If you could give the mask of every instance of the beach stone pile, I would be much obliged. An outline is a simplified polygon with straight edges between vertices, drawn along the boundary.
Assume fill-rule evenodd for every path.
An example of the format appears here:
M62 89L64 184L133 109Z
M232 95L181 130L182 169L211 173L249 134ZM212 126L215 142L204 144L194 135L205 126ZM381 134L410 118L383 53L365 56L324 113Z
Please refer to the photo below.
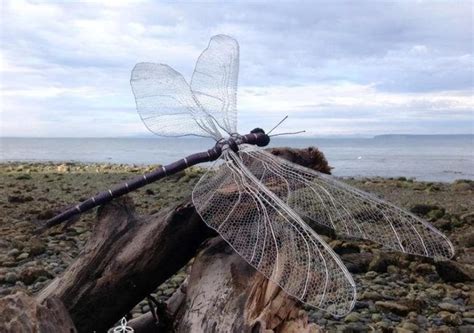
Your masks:
M462 180L451 183L418 182L414 180L401 177L394 179L375 178L361 179L344 179L347 183L370 192L407 209L428 220L447 235L455 245L456 257L451 261L442 261L385 251L378 245L368 242L350 240L326 236L322 236L339 255L353 275L358 287L358 297L353 311L344 318L335 318L317 309L307 308L311 320L329 332L366 332L370 331L387 332L474 332L474 181ZM129 165L92 164L70 163L65 164L45 163L0 163L0 205L2 213L0 217L0 298L21 290L31 295L45 287L53 278L61 274L76 258L90 235L95 219L95 214L84 214L79 222L64 230L58 226L39 236L34 235L35 223L48 219L65 206L87 198L93 194L132 177L151 170L157 166L146 167ZM203 171L199 169L191 169L131 193L139 214L152 214L187 197ZM184 281L191 266L192 262L156 290L152 296L161 302L166 301ZM150 311L148 302L144 299L130 312L133 318Z

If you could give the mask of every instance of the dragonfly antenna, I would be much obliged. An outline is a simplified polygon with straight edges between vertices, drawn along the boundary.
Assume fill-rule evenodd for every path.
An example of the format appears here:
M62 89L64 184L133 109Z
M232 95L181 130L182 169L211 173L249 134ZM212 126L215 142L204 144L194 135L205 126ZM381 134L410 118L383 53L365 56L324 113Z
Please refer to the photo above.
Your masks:
M268 132L267 135L269 134L275 129L288 118L288 115L286 115L283 119Z
M291 135L298 134L306 132L307 131L303 130L301 131L293 132L279 133L272 135L269 136L272 137L284 135Z

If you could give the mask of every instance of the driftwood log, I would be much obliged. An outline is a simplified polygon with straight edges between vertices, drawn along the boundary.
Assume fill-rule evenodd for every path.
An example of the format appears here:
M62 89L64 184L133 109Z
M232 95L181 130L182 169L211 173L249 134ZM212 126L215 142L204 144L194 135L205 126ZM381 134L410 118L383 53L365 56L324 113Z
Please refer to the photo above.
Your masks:
M86 244L83 252L78 258L61 276L57 278L38 295L39 301L55 296L62 300L68 310L79 332L101 332L109 328L132 308L187 263L195 254L201 243L210 236L210 231L201 220L189 200L169 210L164 210L150 217L140 218L135 215L133 203L129 197L123 197L101 207L98 213L98 222L91 237Z
M158 308L159 323L148 313L128 323L138 332L290 332L317 332L318 328L313 324L309 324L307 315L296 302L252 268L221 239L203 223L189 199L173 207L150 216L140 217L135 214L133 203L129 197L122 197L98 209L98 222L83 251L73 264L60 276L55 279L36 296L37 304L47 304L53 300L60 300L64 305L78 332L105 332L155 289L195 257L190 274L186 280L164 306ZM330 169L323 155L315 148L297 150L279 148L271 150L274 154L329 174ZM47 332L38 328L38 332Z
M288 297L276 284L272 283L249 265L237 254L230 247L221 237L215 237L207 243L194 262L181 300L177 299L170 303L173 309L177 309L175 314L176 330L183 332L300 332L318 332L317 327L313 324L308 324L308 318L305 312L299 309L295 300Z

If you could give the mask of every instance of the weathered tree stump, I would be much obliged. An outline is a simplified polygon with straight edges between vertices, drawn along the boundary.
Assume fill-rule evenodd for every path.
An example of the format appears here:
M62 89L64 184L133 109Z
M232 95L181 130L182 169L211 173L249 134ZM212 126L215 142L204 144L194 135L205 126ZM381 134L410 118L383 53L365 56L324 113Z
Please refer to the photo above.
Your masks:
M174 329L179 332L318 332L317 326L308 323L308 318L305 311L301 310L296 301L290 297L275 284L271 282L249 265L220 237L216 237L209 241L194 261L191 272L186 282L184 297L171 303L169 307L177 309L175 314Z

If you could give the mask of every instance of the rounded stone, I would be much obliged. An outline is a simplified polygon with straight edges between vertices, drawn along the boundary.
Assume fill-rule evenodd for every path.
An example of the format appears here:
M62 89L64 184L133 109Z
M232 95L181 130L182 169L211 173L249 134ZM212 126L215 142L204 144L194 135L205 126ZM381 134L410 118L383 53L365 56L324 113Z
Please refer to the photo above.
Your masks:
M9 251L8 251L7 255L12 257L16 257L20 252L21 251L15 248L13 249Z
M451 312L456 312L461 311L461 307L458 305L450 303L444 302L439 304L438 303L438 307L443 310Z
M356 312L351 312L351 313L347 315L344 319L345 322L358 322L360 319L360 314Z
M15 259L19 260L23 260L28 258L29 257L29 253L25 252L23 253L22 253Z
M5 282L14 284L18 279L18 275L14 272L9 272L5 275L4 280Z
M401 327L408 330L412 331L416 331L415 332L419 330L419 329L418 325L415 324L411 322L403 322Z
M455 326L458 325L462 324L462 320L460 316L458 314L454 314L447 311L440 311L438 314L438 315L443 322L447 324Z

